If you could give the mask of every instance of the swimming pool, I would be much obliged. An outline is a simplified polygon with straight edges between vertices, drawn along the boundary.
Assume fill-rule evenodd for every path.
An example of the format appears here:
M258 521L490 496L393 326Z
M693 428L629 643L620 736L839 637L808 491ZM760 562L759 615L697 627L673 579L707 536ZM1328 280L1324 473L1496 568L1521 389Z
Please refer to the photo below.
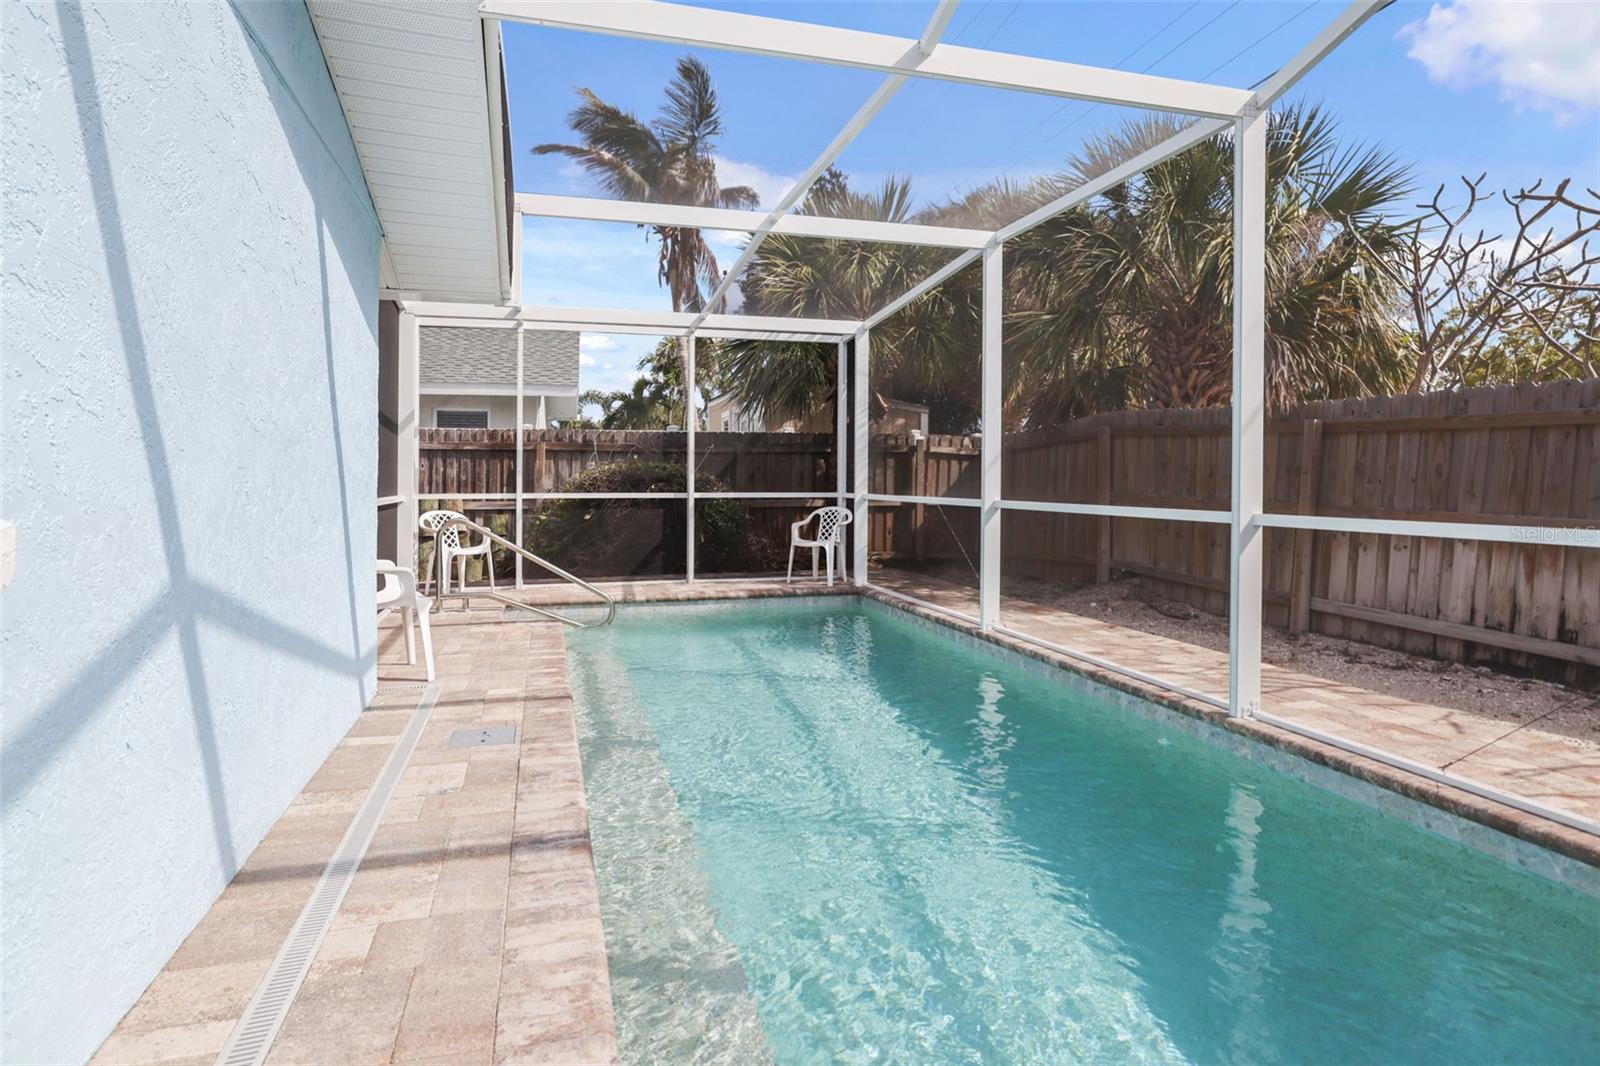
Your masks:
M944 637L877 605L835 602L663 608L625 613L619 625L571 635L569 650L623 1061L690 1062L1600 1062L1600 902L1208 744L1183 728L1131 714L989 652Z

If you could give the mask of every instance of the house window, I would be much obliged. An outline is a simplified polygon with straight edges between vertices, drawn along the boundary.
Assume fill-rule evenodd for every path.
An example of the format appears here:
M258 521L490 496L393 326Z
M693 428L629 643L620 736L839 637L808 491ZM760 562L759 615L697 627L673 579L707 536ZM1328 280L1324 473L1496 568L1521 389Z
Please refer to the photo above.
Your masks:
M731 425L731 419L729 414L725 412L721 415L721 432L729 432Z
M488 411L481 409L476 410L464 409L435 409L435 428L446 429L488 429Z

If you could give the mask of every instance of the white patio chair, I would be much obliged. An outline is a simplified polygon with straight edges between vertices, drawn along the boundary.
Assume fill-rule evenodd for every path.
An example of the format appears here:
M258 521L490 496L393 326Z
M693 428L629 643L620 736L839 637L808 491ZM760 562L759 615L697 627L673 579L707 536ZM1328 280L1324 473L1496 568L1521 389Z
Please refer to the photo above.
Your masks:
M419 519L419 527L425 532L434 534L437 600L441 607L449 594L450 580L450 566L453 561L457 563L459 587L464 590L466 586L466 563L469 556L485 556L485 568L491 590L496 588L490 540L485 536L477 545L466 544L466 531L460 526L446 526L453 520L466 518L459 512L444 510L425 512ZM467 596L457 593L464 611L468 605Z
M818 562L817 553L820 547L826 560L828 586L833 585L835 568L835 547L842 544L843 528L853 521L853 514L847 507L825 506L815 510L803 519L792 524L789 553L787 581L792 581L795 548L810 547L812 551L812 579L817 577ZM813 538L803 537L803 531L815 519L817 523L817 532Z
M389 560L377 560L377 571L383 582L377 592L376 602L380 609L396 608L400 610L405 633L407 664L414 665L416 660L415 637L413 631L413 618L421 634L427 681L432 682L435 676L428 616L432 605L430 599L418 592L416 575L411 569L399 566Z

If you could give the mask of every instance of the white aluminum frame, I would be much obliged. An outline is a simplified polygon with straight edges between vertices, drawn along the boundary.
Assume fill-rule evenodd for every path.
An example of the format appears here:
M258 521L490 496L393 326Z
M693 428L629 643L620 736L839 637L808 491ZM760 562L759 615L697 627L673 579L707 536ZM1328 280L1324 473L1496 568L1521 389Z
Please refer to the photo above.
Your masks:
M1265 537L1258 520L1263 511L1263 491L1266 410L1264 361L1265 319L1266 136L1268 120L1264 109L1236 120L1233 153L1233 335L1231 429L1231 479L1229 614L1229 713L1235 717L1252 715L1260 710L1263 548Z
M1577 527L1531 527L1483 522L1449 522L1267 513L1258 516L1257 523L1262 527L1367 534L1379 534L1529 544L1568 548L1600 547L1600 530Z
M896 504L918 504L928 506L950 506L980 508L984 506L983 499L975 497L943 497L901 494L869 493L867 494L868 502Z
M516 348L516 375L515 426L514 477L517 490L514 513L513 543L520 549L524 548L524 445L525 330L519 325L517 329ZM523 556L519 553L514 553L514 584L517 589L524 588ZM487 566L493 566L491 553Z
M863 587L869 584L870 508L869 487L870 406L869 397L870 347L870 329L864 326L856 335L853 342L852 420L851 477L853 518L851 527L852 561L852 578L855 585Z
M907 83L906 71L913 71L930 57L953 16L959 0L941 0L922 35L889 69L893 71L856 112L841 131L785 193L752 234L733 265L724 274L693 323L693 329L705 325L711 309L721 307L731 287L754 258L764 240L806 195L812 186L843 153L849 145ZM672 9L665 13L668 18L683 13ZM641 11L630 13L640 16L647 14Z
M979 617L982 629L993 629L999 622L1001 574L1001 471L1003 438L1001 393L1002 389L1003 245L998 238L981 253L982 270L980 423L982 431L980 447Z
M670 335L837 342L837 502L849 499L855 515L849 571L856 586L871 586L868 569L869 504L881 502L979 508L982 539L977 618L886 589L879 592L1191 697L1385 762L1593 833L1600 825L1259 712L1262 530L1276 528L1600 547L1595 530L1529 528L1484 522L1432 522L1263 513L1262 505L1264 426L1265 148L1267 109L1390 0L1356 0L1255 92L938 43L954 12L955 0L942 0L919 40L681 5L630 0L600 4L559 0L484 0L481 17L875 71L888 77L771 212L756 212L531 195L517 197L519 215L743 231L753 235L702 311L696 314L428 304L410 308L423 324L509 318L540 328ZM1005 242L1200 142L1232 129L1235 155L1234 396L1231 427L1232 488L1229 511L1006 500L1000 486L1001 267ZM1165 111L1198 119L1169 139L994 232L794 215L789 210L909 78L923 78ZM1230 668L1227 700L1010 629L999 620L1000 523L1006 510L1224 524L1230 535ZM981 497L943 498L868 493L871 329L956 273L981 259L983 268ZM949 262L861 322L770 318L712 313L768 234L923 245L960 250ZM696 496L692 486L685 494L631 494L648 498L689 499L691 527ZM727 493L731 498L808 498L817 494ZM852 420L852 469L845 480L846 426ZM564 498L578 494L540 493L527 498Z
M696 447L696 430L699 416L696 407L696 336L691 332L684 340L684 370L686 450L685 460L686 468L686 582L695 582L696 544L696 502L695 481L697 464Z
M1156 520L1228 525L1232 522L1232 513L1202 509L1116 505L1001 499L998 505L1004 510L1012 510L1100 517L1120 517Z
M771 218L771 212L543 194L519 193L516 198L521 215L529 217L755 233ZM769 233L785 236L980 250L992 237L988 230L826 217L785 213L773 220Z
M525 367L525 330L532 328L579 333L591 331L579 323L591 315L613 316L645 333L644 322L656 319L650 312L579 312L556 316L547 314L548 309L502 308L413 302L402 306L412 328L438 326L517 330L516 385L518 436L514 466L516 493L455 493L430 495L420 498L446 498L468 504L512 504L515 524L513 542L523 548L524 506L527 501L560 500L637 500L684 501L686 509L685 582L693 583L724 578L699 576L696 569L696 504L701 499L826 501L832 499L841 506L847 482L842 462L845 429L842 420L836 428L836 475L833 489L756 491L701 491L696 484L698 461L696 442L698 415L695 381L697 332L683 332L687 378L685 386L686 492L618 492L600 493L524 491L524 450L521 445ZM814 333L816 320L782 320L807 323L802 332L782 333L782 339L834 344L839 362L836 381L842 386L848 342L830 333ZM775 320L737 316L717 316L739 318L756 323L756 327L725 331L735 337L771 338L773 332L766 328ZM515 588L525 588L520 555L515 572ZM836 407L841 417L846 409L842 390ZM614 328L602 324L595 332L616 332ZM681 322L691 316L677 315L666 321ZM411 482L415 487L418 473L414 469ZM679 580L669 574L657 580Z
M458 304L408 300L403 306L429 325L485 325L521 323L529 328L555 331L629 333L658 336L686 336L692 331L702 335L723 334L742 338L819 341L836 341L852 334L860 323L851 320L796 318L731 314L698 315L688 312Z
M932 48L928 31L917 40L781 19L720 11L685 5L627 0L599 3L540 0L486 0L478 10L486 18L845 67L1179 113L1232 118L1253 95L1248 90L951 45Z
M836 485L835 506L845 508L849 482L845 462L848 451L846 434L849 423L848 375L849 342L842 340L836 346L835 407L835 459ZM853 552L840 551L838 561L842 578L854 574Z

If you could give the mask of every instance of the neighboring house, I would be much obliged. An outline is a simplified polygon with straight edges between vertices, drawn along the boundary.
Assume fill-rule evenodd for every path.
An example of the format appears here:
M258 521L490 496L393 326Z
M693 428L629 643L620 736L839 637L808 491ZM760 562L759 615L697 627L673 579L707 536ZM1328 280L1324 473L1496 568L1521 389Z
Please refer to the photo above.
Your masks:
M724 393L707 400L707 431L712 432L830 432L834 426L834 400L831 390L818 408L803 418L770 420L742 407L732 393ZM927 437L929 410L927 406L899 400L874 397L872 431L878 433L910 434L916 431Z
M706 430L712 432L754 432L801 431L799 422L792 420L769 428L767 420L756 413L741 406L732 393L723 393L709 399L706 404ZM831 426L831 422L813 430L809 423L822 418L823 413L820 409L804 420L806 426L805 431L824 431Z
M441 326L426 326L419 328L419 423L426 428L516 429L517 331L513 329ZM579 335L574 332L523 331L523 425L544 429L549 422L578 416Z

